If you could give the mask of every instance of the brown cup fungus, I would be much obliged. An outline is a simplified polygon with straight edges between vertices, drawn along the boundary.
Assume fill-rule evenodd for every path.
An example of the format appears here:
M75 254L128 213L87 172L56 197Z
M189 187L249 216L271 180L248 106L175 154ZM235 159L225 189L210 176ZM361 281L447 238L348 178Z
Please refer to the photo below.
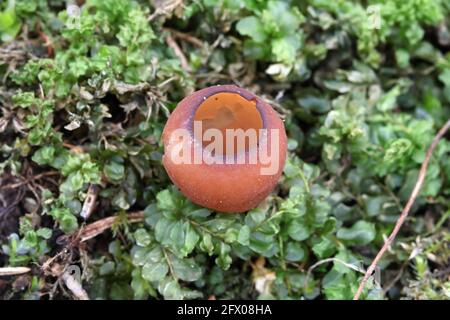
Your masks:
M277 114L268 103L246 90L233 85L212 86L195 92L182 100L170 116L163 131L164 154L163 164L170 178L186 197L196 204L222 212L243 212L255 207L268 196L275 186L283 170L287 149L287 139L283 123Z

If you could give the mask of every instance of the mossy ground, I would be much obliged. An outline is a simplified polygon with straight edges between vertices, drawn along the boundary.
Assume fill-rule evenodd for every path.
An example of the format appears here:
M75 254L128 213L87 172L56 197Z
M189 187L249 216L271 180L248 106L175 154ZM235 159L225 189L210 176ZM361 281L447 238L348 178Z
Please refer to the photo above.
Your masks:
M416 181L426 150L437 131L450 116L450 6L446 0L329 1L221 0L116 0L79 0L67 9L65 0L15 0L0 3L0 267L29 267L31 271L22 275L0 277L0 296L4 299L77 298L77 293L68 289L61 275L70 268L79 268L81 285L90 299L206 298L351 299L366 268L389 234ZM206 86L233 83L244 87L267 100L284 119L289 141L289 154L284 173L275 191L256 209L241 215L220 214L191 204L172 185L161 164L162 148L160 135L169 114L183 97ZM447 135L435 149L423 189L397 239L380 264L381 285L371 282L362 297L369 299L449 299L450 142ZM83 242L87 225L100 220L106 230ZM94 206L87 200L95 194Z

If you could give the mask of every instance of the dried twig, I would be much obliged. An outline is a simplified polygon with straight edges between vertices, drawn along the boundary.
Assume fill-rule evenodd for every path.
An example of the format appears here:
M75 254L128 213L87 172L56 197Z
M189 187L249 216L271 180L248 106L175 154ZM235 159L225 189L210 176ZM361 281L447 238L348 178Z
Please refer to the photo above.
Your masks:
M89 296L83 288L82 286L81 279L77 279L74 275L71 274L70 269L63 267L72 261L71 255L72 249L71 247L75 246L82 242L92 239L106 230L111 228L117 220L118 216L112 216L97 221L81 228L69 237L68 237L71 241L65 248L44 263L41 268L44 272L56 277L63 281L65 285L78 300L89 300ZM127 221L131 223L144 220L144 211L137 211L127 215ZM58 259L62 260L65 263L54 263Z
M397 221L395 226L392 232L376 256L367 270L365 274L353 299L358 300L369 278L375 269L378 263L386 251L392 244L396 236L407 217L411 208L415 201L419 193L424 181L428 165L434 150L440 140L446 133L450 127L450 119L445 124L439 131L434 138L430 146L427 151L425 159L421 166L418 177L417 181L408 201L403 210Z
M81 242L83 242L93 238L102 233L106 230L111 228L115 222L118 216L112 216L97 221L86 226L80 230L79 237ZM131 223L139 222L144 220L144 211L139 211L137 212L131 213L127 215L127 221Z
M0 187L0 190L10 189L14 189L27 184L35 180L50 176L54 176L59 175L59 172L55 171L51 171L49 172L45 172L34 176L28 179L23 180L23 181L11 184L3 185L5 186Z
M37 26L37 32L40 38L44 41L43 45L47 48L47 54L49 57L53 57L54 55L54 46L52 41L42 30L40 23L38 23Z
M70 149L71 152L78 154L83 153L83 146L74 145L64 141L63 144L63 146L69 149Z
M166 37L166 42L169 47L172 48L175 54L179 59L181 63L181 66L187 71L191 71L188 61L186 57L176 42L170 34Z
M30 268L26 267L3 267L5 268L0 268L0 276L5 276L18 275L30 272L31 270Z
M204 47L204 43L199 39L187 33L185 33L169 28L163 28L164 31L170 32L173 36L175 38L177 38L183 40L192 44L197 47L202 48Z

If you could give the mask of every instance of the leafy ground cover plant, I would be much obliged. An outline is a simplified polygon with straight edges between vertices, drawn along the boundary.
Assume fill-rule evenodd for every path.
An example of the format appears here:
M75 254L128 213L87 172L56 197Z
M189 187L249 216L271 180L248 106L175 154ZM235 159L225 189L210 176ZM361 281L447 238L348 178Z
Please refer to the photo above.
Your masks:
M7 298L176 299L210 298L223 299L352 299L366 268L391 231L413 188L427 149L438 130L450 117L450 58L449 3L437 0L330 1L220 0L167 1L85 0L68 7L65 1L17 0L0 4L0 241L0 267L28 267L29 273L0 277L0 297ZM163 149L160 136L169 113L182 98L193 91L210 85L236 83L264 97L283 117L289 138L287 163L277 188L260 206L244 215L221 214L193 205L172 186L160 162ZM443 138L434 151L421 192L400 235L380 263L381 282L371 280L361 296L367 299L449 299L449 271L448 228L450 185L450 140ZM83 292L68 290L64 274L77 267Z

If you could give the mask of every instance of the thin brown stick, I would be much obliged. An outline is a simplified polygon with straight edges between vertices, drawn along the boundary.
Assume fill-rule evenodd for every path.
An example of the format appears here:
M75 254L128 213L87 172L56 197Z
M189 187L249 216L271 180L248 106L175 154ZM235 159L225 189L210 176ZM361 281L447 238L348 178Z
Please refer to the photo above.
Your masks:
M408 215L410 210L414 203L419 193L425 179L427 168L433 152L435 148L440 140L446 133L450 127L450 119L445 124L439 131L434 138L430 146L427 151L425 159L421 166L418 177L417 181L408 201L403 210L397 221L395 226L392 232L376 256L367 270L363 278L355 295L354 296L353 300L358 300L369 278L375 269L378 263L388 248L390 247L394 240L401 227L405 221Z
M115 222L118 216L112 216L97 221L87 225L82 229L80 231L79 237L81 242L83 242L93 238L107 230L111 228ZM131 213L127 215L127 221L131 223L139 222L144 220L144 211L139 211L137 212Z
M174 37L183 40L192 44L197 47L202 48L204 47L204 43L199 39L187 33L185 33L169 28L163 28L164 31L170 32L173 36Z
M5 185L1 187L0 186L0 190L10 189L14 189L27 184L35 180L50 176L54 176L59 175L59 172L55 171L51 171L49 172L45 172L37 175L28 179L26 179L20 182Z
M83 146L74 145L67 142L63 142L63 146L69 149L70 149L71 152L78 154L83 152Z
M169 47L174 51L175 55L179 58L182 68L186 70L187 71L191 71L188 61L181 49L171 35L168 35L166 38L166 42Z

